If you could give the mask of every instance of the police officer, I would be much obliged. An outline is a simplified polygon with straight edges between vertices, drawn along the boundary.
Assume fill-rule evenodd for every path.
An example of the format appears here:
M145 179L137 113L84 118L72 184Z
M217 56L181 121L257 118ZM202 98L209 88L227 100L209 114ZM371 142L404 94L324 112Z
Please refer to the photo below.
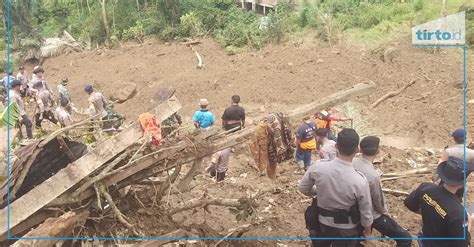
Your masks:
M376 156L379 152L380 139L375 136L367 136L360 141L360 150L362 155L358 156L353 159L353 164L355 169L364 174L364 176L368 179L372 201L373 209L372 213L374 220L372 227L378 230L382 234L391 238L397 238L397 247L411 247L411 236L408 231L402 228L394 219L390 217L388 211L385 206L384 197L381 186L380 173L374 169L373 162Z
M457 190L463 187L464 179L464 167L463 160L450 156L447 160L438 165L437 171L443 183L439 185L432 183L423 183L405 199L404 203L407 208L413 212L421 214L423 223L422 231L419 236L425 238L461 238L465 240L422 240L422 247L444 247L453 246L460 247L469 246L470 239L470 235L467 229L469 218L459 200L455 194ZM467 170L472 170L472 167L468 167Z
M353 239L341 240L341 238L349 238L370 237L371 233L371 227L373 222L371 197L367 179L360 173L355 170L352 164L353 159L358 150L359 140L359 136L354 129L344 129L337 135L337 143L338 157L331 161L325 160L320 160L316 161L315 165L310 166L298 186L299 190L304 194L308 196L313 196L317 195L317 200L313 199L313 204L308 209L305 215L305 218L312 238L327 238L323 240L313 240L313 246L357 246L359 241Z

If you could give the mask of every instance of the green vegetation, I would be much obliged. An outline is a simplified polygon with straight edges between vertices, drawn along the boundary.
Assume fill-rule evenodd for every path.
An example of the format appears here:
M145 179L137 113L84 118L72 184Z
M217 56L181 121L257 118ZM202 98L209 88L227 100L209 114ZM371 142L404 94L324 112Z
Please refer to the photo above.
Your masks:
M440 1L422 0L280 0L275 12L270 10L265 19L253 12L241 9L235 0L66 0L11 0L12 40L12 49L21 49L23 44L33 43L27 41L60 35L64 29L71 33L76 39L91 46L107 44L112 45L123 40L136 40L142 43L145 36L155 36L165 40L173 40L189 37L212 37L225 47L229 47L233 50L246 46L258 49L270 42L283 42L291 36L314 32L322 39L331 43L337 41L345 34L357 41L368 43L374 43L391 39L398 34L408 34L411 26L419 23L438 18L441 10ZM465 0L448 0L445 10L446 15L457 12ZM467 27L474 28L472 9L468 15ZM3 24L0 28L2 37L6 37L5 15L0 13L3 18ZM1 0L2 13L6 13L6 0ZM5 38L0 43L0 48L4 51L6 42Z

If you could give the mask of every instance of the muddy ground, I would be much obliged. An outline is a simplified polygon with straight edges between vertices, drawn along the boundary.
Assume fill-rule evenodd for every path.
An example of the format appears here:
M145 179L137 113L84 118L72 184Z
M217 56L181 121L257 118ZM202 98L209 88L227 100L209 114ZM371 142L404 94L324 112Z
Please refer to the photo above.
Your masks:
M384 147L379 159L384 160L380 168L384 173L398 172L412 168L407 160L414 160L418 166L436 165L441 148L450 143L449 132L462 126L462 84L463 80L462 51L456 48L442 49L436 55L426 49L412 48L408 38L398 42L384 45L380 50L372 51L359 47L341 45L331 48L326 44L311 40L292 41L281 45L270 45L259 51L252 51L231 55L212 40L204 40L194 48L204 57L204 68L196 69L197 60L191 48L179 43L166 43L150 39L143 45L128 43L116 48L77 53L73 52L46 60L44 65L48 82L55 87L62 76L68 76L74 104L86 107L86 97L82 90L85 84L92 83L107 95L114 94L127 83L138 84L138 95L124 104L116 106L116 110L126 116L129 121L134 121L136 116L151 107L151 98L159 87L171 86L177 89L176 94L183 104L182 114L186 125L191 125L191 119L200 98L207 98L210 102L210 109L219 120L223 111L230 103L231 94L240 94L250 123L263 114L275 111L286 111L359 83L374 83L378 86L375 93L335 108L341 114L355 118L354 126L364 135L373 134L381 137ZM206 174L199 175L193 183L195 187L192 191L179 196L171 196L162 203L176 203L198 195L205 191L212 195L234 198L259 191L259 206L255 220L263 222L242 237L307 237L302 213L311 201L297 191L296 186L302 175L290 161L278 166L279 176L275 184L265 177L260 177L251 162L245 144L232 153L228 176L224 182L215 184ZM121 204L122 209L132 222L149 236L157 236L173 229L160 219L159 207L152 207L152 188L137 187L139 197L145 208L134 198ZM241 224L226 208L212 206L210 214L201 209L181 215L183 224L200 224L205 221L215 231L222 233ZM403 205L404 196L387 195L386 200L389 211L400 224L414 234L420 229L420 217L408 211ZM383 187L411 192L419 183L429 181L431 174L405 177L397 180L383 182ZM417 81L403 93L382 103L374 109L369 108L370 104L389 91L396 90L413 79ZM111 225L105 224L100 227L89 227L84 231L91 236L108 236ZM237 244L249 246L276 246L274 242L240 242ZM390 61L382 59L384 50L391 47L394 51ZM291 246L305 246L307 242L295 241L278 241ZM126 231L120 231L121 225L115 225L116 236L126 237ZM393 246L395 242L377 242L377 246ZM473 199L472 186L468 187L468 198ZM468 73L468 82L472 73L472 68Z

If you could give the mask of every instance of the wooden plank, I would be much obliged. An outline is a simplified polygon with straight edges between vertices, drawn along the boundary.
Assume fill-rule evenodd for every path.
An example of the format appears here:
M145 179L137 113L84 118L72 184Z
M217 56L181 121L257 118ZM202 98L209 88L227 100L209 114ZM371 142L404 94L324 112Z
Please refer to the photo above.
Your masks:
M58 197L118 154L122 152L142 137L142 130L138 124L134 124L129 128L118 134L98 144L91 152L72 163L67 167L61 170L50 178L10 204L10 218L9 227L12 228L20 223ZM170 99L162 103L156 108L158 113L156 117L158 122L162 122L181 108L179 101L175 97L171 97ZM7 224L7 208L3 208L0 212L0 235L4 234L8 231Z
M195 159L208 156L219 150L237 145L246 141L255 133L256 126L250 126L247 128L226 136L210 141L212 145L206 150L202 150L194 157L190 157L188 153L181 151L187 148L193 148L192 144L188 142L181 142L159 154L145 158L133 166L119 173L110 176L104 179L104 185L109 186L117 184L116 188L121 188L133 183L147 178L164 170L172 168L177 165L193 161ZM371 93L376 87L372 85L362 84L357 85L344 91L335 93L323 99L319 102L314 102L298 108L292 111L288 114L294 120L306 114L332 106L343 103L353 98ZM81 194L79 202L94 195L94 190L90 189ZM63 205L69 202L63 198L58 198L47 206ZM173 159L168 161L165 169L163 160L168 157L173 157Z

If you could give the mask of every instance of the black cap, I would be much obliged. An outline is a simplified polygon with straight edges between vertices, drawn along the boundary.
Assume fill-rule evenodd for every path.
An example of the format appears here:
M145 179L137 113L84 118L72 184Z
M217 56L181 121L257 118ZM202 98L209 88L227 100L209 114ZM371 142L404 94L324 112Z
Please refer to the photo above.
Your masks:
M20 80L15 79L11 81L10 88L13 88L17 86L21 86L22 85Z
M370 155L375 155L379 148L380 140L378 137L374 136L367 136L362 139L360 143L360 148L363 154Z
M449 156L447 161L444 161L439 164L437 168L437 171L442 181L446 184L450 186L458 186L464 184L464 160L451 156ZM474 170L472 164L466 163L466 177Z

